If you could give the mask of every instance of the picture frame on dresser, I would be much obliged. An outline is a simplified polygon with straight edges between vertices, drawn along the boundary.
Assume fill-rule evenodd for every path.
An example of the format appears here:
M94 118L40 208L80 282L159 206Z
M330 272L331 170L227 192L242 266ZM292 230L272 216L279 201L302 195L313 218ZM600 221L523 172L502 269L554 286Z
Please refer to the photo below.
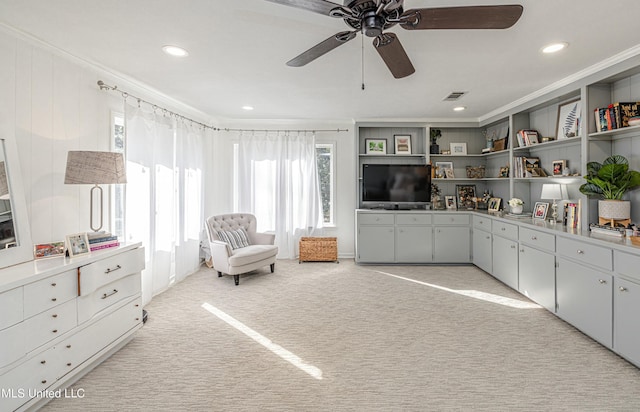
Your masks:
M453 210L457 209L456 202L456 198L457 197L448 195L446 196L445 197L445 201L446 209L449 210Z
M497 212L500 210L501 200L503 199L499 198L490 198L488 204L488 211L491 212Z
M533 219L545 220L547 216L549 205L549 203L543 202L536 202L534 206L533 213Z
M64 240L57 242L53 242L45 244L38 244L34 245L34 259L38 260L56 257L64 257L66 249Z
M90 250L88 236L86 232L84 233L79 233L73 234L66 236L67 249L71 258L80 256L90 254Z
M456 195L457 205L459 209L468 209L470 210L475 209L476 185L456 185Z

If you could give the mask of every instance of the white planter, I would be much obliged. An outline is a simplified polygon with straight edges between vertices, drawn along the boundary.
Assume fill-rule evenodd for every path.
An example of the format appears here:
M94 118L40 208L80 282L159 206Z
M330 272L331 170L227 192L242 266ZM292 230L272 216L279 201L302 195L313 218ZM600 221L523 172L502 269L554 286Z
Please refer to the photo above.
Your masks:
M523 211L523 207L522 205L519 205L515 206L510 206L511 213L514 214L521 214Z
M618 200L599 200L598 205L599 218L618 220L624 220L630 218L630 208L631 204L630 201Z

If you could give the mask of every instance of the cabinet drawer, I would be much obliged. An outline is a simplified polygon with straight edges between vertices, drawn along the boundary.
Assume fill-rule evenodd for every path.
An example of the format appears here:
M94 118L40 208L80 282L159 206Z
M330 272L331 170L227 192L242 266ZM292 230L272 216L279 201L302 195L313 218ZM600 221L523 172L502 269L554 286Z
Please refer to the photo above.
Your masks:
M0 331L0 368L10 364L24 356L28 352L25 348L25 336L24 321L13 326Z
M558 253L565 257L573 259L586 266L595 266L609 271L612 270L613 260L613 255L612 250L607 248L593 245L571 239L559 237L557 240L557 249Z
M77 297L77 270L71 270L24 286L24 317L28 318Z
M427 225L431 224L431 215L425 214L397 214L396 217L396 224L401 225Z
M25 321L26 343L26 351L28 352L36 348L74 328L77 324L77 317L75 300L72 300L33 317Z
M614 268L617 273L630 277L636 280L640 281L640 256L618 251L616 250L614 253Z
M141 297L139 296L133 300L128 302L111 314L99 320L65 340L56 346L57 355L56 360L58 364L56 368L58 379L65 375L96 354L130 330L142 322L142 310Z
M358 224L394 224L394 214L376 213L364 213L358 215Z
M518 240L518 227L517 225L495 220L492 225L492 232L497 235L513 240Z
M79 268L79 295L84 296L92 293L103 286L134 273L139 272L144 269L145 256L143 248L137 248L93 263Z
M522 243L542 249L550 251L555 251L555 237L554 235L538 231L523 227L521 227L519 232L519 239Z
M13 325L23 320L23 287L19 287L7 291L0 294L0 330Z
M434 214L434 223L438 225L470 225L470 216L467 214Z
M96 315L101 311L129 297L131 297L141 292L141 273L136 273L123 278L119 279L111 283L98 288L94 293L82 296L77 298L78 318L78 323L80 324L90 319Z
M480 229L488 231L491 231L492 227L492 219L491 219L487 217L474 215L473 218L473 224L474 228Z

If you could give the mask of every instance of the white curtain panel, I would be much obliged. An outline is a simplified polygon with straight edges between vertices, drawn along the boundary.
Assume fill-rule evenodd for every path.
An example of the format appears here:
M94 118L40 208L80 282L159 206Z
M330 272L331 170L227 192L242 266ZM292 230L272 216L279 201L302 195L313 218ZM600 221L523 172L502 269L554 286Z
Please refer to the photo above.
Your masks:
M141 241L146 251L146 267L142 275L142 286L143 304L149 302L153 296L165 290L172 284L198 269L199 261L199 227L203 225L202 182L202 142L204 131L167 116L137 106L125 105L125 118L127 166L126 206L125 217L126 237L127 241Z
M299 237L321 234L323 219L319 183L317 173L314 135L271 133L241 134L238 156L238 179L239 185L238 202L239 212L248 212L256 215L259 232L275 232L275 242L279 249L278 259L292 259L297 256Z

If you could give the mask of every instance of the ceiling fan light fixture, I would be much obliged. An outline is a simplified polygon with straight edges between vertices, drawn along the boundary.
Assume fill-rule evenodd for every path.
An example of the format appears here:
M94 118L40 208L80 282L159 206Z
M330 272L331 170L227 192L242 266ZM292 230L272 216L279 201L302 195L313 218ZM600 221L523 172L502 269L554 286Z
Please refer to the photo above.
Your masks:
M550 54L558 52L564 49L568 46L568 43L564 42L558 42L556 43L550 44L546 46L545 46L541 49L542 53L546 54Z
M178 46L170 45L166 45L162 47L163 52L169 55L176 57L185 57L189 54L187 50Z

